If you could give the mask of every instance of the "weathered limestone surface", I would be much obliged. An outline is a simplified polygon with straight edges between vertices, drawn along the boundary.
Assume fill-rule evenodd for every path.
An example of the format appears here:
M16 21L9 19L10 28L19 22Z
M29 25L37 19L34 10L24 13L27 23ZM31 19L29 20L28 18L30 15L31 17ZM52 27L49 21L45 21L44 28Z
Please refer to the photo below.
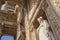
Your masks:
M38 28L36 27L38 25L39 26L39 23L37 22L37 19L39 16L43 15L42 12L46 15L46 16L43 16L43 17L46 17L52 29L54 34L54 36L56 40L60 40L60 0L9 0L9 3L8 3L9 5L8 6L11 6L12 8L15 8L15 4L18 4L20 8L19 8L20 9L19 12L16 12L16 14L15 14L14 13L12 14L10 12L0 11L0 24L2 29L2 34L5 35L7 34L7 35L13 35L15 37L15 40L17 38L17 40L20 40L21 37L20 37L20 35L17 35L20 34L19 32L21 31L19 30L22 24L23 25L25 31L24 32L26 36L25 38L26 40L37 40L37 38L36 38L36 29ZM24 18L21 20L21 17ZM13 4L11 4L12 2ZM41 10L42 12L40 12ZM21 15L23 13L23 15ZM18 14L18 15L15 15ZM21 16L24 16L24 17ZM40 15L38 16L38 15ZM1 2L1 1L0 1ZM1 5L1 4L0 4ZM13 6L12 5L13 5ZM43 10L43 11L42 11ZM21 13L21 14L20 13ZM47 17L46 16L47 16ZM17 20L18 19L18 20ZM23 20L24 20L24 21ZM22 22L23 21L23 22ZM20 22L21 22L21 23ZM36 24L35 24L36 23ZM13 32L14 32L14 33ZM34 34L34 35L33 35ZM18 37L19 36L19 37Z

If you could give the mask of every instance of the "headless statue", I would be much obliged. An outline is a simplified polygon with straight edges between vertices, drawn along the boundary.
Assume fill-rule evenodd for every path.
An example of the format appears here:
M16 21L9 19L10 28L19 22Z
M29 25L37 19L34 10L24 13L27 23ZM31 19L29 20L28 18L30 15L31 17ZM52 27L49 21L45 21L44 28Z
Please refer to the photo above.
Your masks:
M1 10L7 10L7 6L6 8L7 4L7 1L5 1L5 3L1 6Z

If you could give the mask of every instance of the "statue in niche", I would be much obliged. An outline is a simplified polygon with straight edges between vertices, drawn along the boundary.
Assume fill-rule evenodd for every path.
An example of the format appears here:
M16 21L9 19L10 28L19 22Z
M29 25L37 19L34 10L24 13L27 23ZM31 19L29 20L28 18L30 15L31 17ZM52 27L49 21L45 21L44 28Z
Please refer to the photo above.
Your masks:
M37 31L39 35L39 40L54 40L54 38L52 32L50 31L49 30L50 27L47 21L48 20L44 20L43 17L40 17L37 19L40 24L38 28L37 27Z

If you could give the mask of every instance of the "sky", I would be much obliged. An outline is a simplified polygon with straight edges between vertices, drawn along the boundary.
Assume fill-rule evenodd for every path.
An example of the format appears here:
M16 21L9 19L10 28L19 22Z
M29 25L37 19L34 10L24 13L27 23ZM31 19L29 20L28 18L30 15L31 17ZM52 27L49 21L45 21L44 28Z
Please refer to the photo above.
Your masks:
M14 40L13 36L2 36L1 40Z

